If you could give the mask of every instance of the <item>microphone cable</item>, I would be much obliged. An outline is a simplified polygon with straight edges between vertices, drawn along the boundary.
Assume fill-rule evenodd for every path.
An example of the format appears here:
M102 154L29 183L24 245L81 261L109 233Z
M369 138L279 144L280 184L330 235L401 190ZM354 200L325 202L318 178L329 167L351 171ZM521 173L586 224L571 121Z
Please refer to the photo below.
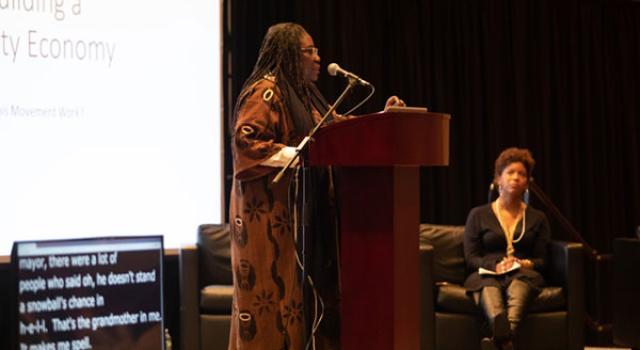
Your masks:
M324 317L324 310L325 308L323 299L319 294L310 274L307 274L305 267L300 258L298 248L295 252L296 263L304 277L306 274L306 279L303 283L307 282L311 288L313 295L313 300L314 310L310 336L306 344L305 349L308 350L310 346L312 350L316 349L315 335ZM293 183L294 187L293 223L294 237L294 242L298 242L298 236L299 223L304 220L305 215L304 208L304 193L303 196L302 210L298 211L298 196L300 193L300 179L299 177L301 169L304 173L303 167L298 163L295 170ZM303 299L301 304L305 305L304 297L304 293L302 293ZM304 246L306 237L303 237L303 250ZM291 201L288 204L291 213ZM320 306L320 313L318 313L318 306ZM289 195L289 200L291 199Z
M372 97L375 92L375 87L371 84L370 83L371 90L369 94L359 103L354 107L347 112L342 115L350 115L354 111L360 107Z

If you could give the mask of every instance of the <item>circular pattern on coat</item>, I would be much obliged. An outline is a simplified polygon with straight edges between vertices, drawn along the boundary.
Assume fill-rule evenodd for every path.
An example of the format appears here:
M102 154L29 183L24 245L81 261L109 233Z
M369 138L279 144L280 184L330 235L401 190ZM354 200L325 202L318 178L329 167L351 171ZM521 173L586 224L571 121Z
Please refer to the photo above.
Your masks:
M271 88L265 90L262 96L264 101L266 102L270 101L274 94L274 92Z
M235 217L234 224L232 228L232 234L233 242L238 246L242 248L246 246L248 242L248 233L246 228L243 223L242 219L239 217Z
M246 310L242 310L239 314L238 320L239 324L239 334L240 338L244 341L251 341L255 336L257 332L257 329L255 320L250 312Z

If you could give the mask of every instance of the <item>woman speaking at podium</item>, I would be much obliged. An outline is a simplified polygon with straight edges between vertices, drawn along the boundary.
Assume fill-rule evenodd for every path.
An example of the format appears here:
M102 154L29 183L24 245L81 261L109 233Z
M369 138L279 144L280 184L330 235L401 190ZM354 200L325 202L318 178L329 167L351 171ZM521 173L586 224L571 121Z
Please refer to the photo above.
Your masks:
M263 40L253 72L245 82L236 103L230 126L232 145L234 177L231 193L230 208L232 267L234 275L234 294L229 349L305 349L308 343L318 349L339 348L338 293L337 271L338 267L337 236L330 172L325 169L310 168L305 176L306 188L303 204L300 187L301 170L293 166L278 183L272 184L273 179L295 154L295 147L309 132L328 110L328 104L314 84L320 74L320 56L312 38L301 25L293 23L280 23L270 27ZM297 252L302 237L298 229L302 223L305 227L305 236L312 246L310 266L303 266ZM307 307L302 292L303 276L311 276L306 282L311 288L311 308ZM396 96L389 98L388 105L404 105Z

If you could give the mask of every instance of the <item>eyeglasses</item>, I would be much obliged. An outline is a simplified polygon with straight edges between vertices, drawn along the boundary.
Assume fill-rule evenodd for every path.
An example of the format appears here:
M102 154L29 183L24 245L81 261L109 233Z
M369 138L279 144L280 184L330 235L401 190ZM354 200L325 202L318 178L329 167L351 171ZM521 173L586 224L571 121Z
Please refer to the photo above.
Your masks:
M319 50L317 47L303 47L305 48L301 48L301 51L306 54L313 56L318 54Z

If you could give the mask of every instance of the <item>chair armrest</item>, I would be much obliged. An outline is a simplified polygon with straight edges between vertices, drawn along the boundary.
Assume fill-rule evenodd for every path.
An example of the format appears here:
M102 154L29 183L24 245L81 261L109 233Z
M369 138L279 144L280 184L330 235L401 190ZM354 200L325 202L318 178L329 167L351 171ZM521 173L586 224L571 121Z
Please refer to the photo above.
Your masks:
M199 295L200 291L198 277L198 248L194 245L180 247L179 258L179 273L180 305L180 332L181 336L180 343L180 349L200 349L199 341L200 337L199 332L200 328L199 321L200 317L199 304Z
M428 350L435 349L435 304L434 297L434 270L433 266L434 254L434 247L427 244L420 244L420 285L421 307L421 319L420 350Z
M585 313L584 290L585 286L584 271L583 245L579 243L555 241L551 241L549 248L550 249L551 265L549 271L553 282L561 284L565 290L567 302L569 339L568 349L583 349L584 345L584 327Z

